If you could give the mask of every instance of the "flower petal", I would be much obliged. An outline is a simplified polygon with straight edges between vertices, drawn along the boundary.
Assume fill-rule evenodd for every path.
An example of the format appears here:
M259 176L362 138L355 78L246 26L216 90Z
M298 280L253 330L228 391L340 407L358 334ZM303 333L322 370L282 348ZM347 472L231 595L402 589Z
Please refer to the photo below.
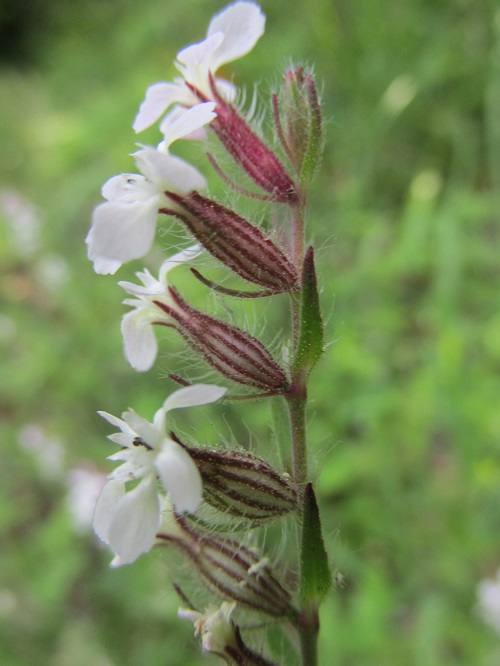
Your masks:
M119 433L115 433L108 436L108 439L114 443L119 445L121 447L125 447L130 448L133 444L134 439L136 438L136 434L132 433L128 434L128 433L121 432Z
M171 122L167 124L162 123L161 129L164 134L164 142L167 147L171 145L176 139L184 138L212 121L218 115L214 112L215 102L204 102L194 106L180 114Z
M139 174L126 173L114 176L107 180L103 185L101 189L102 196L109 201L115 201L117 200L130 203L141 201L146 201L156 194L154 187L144 176Z
M98 257L93 260L93 267L96 274L105 275L109 274L111 275L115 274L117 270L121 267L122 263L121 261L118 261L101 257Z
M160 523L160 514L159 501L154 477L150 475L139 483L135 488L124 495L116 504L108 532L108 543L112 549L119 557L122 565L133 562L141 554L150 550L154 543L156 534Z
M120 446L120 450L111 455L107 457L108 460L117 461L127 461L133 460L134 456L134 449L133 442L136 437L132 438L122 433L117 433L108 437L112 441ZM123 447L120 441L119 437L128 438L128 442ZM107 476L112 477L112 474Z
M140 437L154 449L158 449L161 441L163 438L164 434L161 428L154 425L136 413L133 409L129 409L123 416L126 421L137 434Z
M187 89L183 86L173 83L160 82L152 85L147 88L145 98L141 104L133 124L133 128L135 132L141 132L158 120L170 105L174 103L183 103L186 96Z
M198 384L181 388L170 395L163 404L163 410L167 412L173 409L187 407L196 406L215 402L225 394L227 389L216 385L202 384Z
M127 261L144 256L152 244L155 232L158 202L157 197L152 197L149 201L143 202L128 203L119 201L105 202L97 206L93 213L92 220L92 225L86 239L88 256L94 263L94 271L98 269L113 273L113 266L118 266Z
M164 292L167 284L167 276L168 272L177 266L191 261L200 255L205 249L199 244L195 244L182 250L168 258L161 265L159 272L159 279L158 281L163 287Z
M162 482L177 512L194 512L201 501L202 493L202 482L200 473L195 463L187 451L170 439L166 439L163 443L161 450L156 459L155 466Z
M181 115L185 113L186 108L179 105L172 107L172 108L162 120L159 126L160 131L163 134L167 134L170 127ZM206 140L207 133L204 127L201 127L188 134L184 135L183 138L187 140L198 140L202 141ZM161 152L168 152L168 146L165 141L161 141L157 146L157 149Z
M176 65L186 81L206 94L210 95L209 71L216 71L211 66L214 55L224 41L224 36L220 31L211 35L202 41L188 46L178 52Z
M132 367L139 372L144 372L150 369L155 361L158 349L158 345L156 339L151 323L151 319L144 316L142 310L132 310L123 316L121 323L121 330L123 338L125 357Z
M125 461L109 474L107 478L120 482L124 484L132 480L142 478L150 471L141 465L136 463L133 456L129 460ZM123 461L124 455L120 456L121 451L107 458L109 459L122 459ZM130 449L126 451L130 454Z
M241 1L230 5L212 18L207 31L207 37L221 31L224 35L224 40L211 59L210 68L214 73L223 64L230 62L241 57L250 51L264 32L265 26L265 16L255 2Z
M119 428L123 433L130 434L134 434L128 424L123 420L115 416L103 411L98 411L97 413L111 424Z
M139 168L144 175L155 184L157 192L162 192L166 190L170 190L183 194L190 192L194 189L198 190L206 188L206 180L198 170L186 161L176 156L162 152L150 146L143 146L140 150L134 153L134 157Z
M150 296L162 294L165 290L165 286L159 281L155 279L147 269L143 271L135 273L142 282L142 285L140 285L126 281L119 281L118 285L128 293L135 296ZM142 301L138 300L138 304Z
M93 528L99 539L105 543L109 544L108 532L116 506L125 493L125 487L123 482L114 480L110 480L104 485L98 498L94 512L93 524Z

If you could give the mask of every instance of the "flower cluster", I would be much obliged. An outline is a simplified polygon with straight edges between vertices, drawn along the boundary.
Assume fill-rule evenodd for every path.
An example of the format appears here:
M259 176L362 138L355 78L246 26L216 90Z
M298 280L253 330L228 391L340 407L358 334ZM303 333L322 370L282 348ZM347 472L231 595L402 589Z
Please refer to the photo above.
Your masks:
M102 187L103 202L95 208L86 241L88 256L98 274L114 274L123 263L146 256L153 244L158 219L174 218L196 243L173 253L160 265L157 278L146 268L136 273L139 282L121 281L117 284L127 293L121 327L126 360L139 373L150 370L158 357L157 327L168 327L179 335L193 356L206 363L225 385L191 383L188 379L170 375L183 386L167 397L150 422L129 408L120 419L105 412L99 414L119 430L108 438L121 448L108 459L121 463L107 478L96 505L93 530L114 552L113 566L130 564L157 544L180 548L210 593L222 600L223 606L204 615L192 608L180 614L193 620L205 650L223 656L228 663L273 664L246 644L233 617L243 607L295 625L301 632L316 622L316 598L303 616L296 603L304 597L292 589L297 576L290 572L286 585L279 575L287 570L244 540L225 533L242 523L251 535L263 524L291 515L299 527L307 513L306 549L323 558L324 550L312 490L304 492L307 473L304 418L308 376L324 348L312 247L306 250L304 240L305 189L320 156L321 118L314 78L301 67L285 73L282 93L271 98L276 132L282 156L267 144L237 107L238 93L233 83L217 76L220 67L250 52L264 32L265 18L256 2L239 0L212 18L205 39L178 52L175 64L181 76L149 87L132 126L137 133L159 121L161 139L156 146L142 145L133 153L138 172L113 176ZM170 422L171 410L214 403L222 398L238 400L277 397L289 408L292 449L291 465L281 472L262 456L243 450L181 441ZM287 339L280 359L258 338L234 324L190 305L184 292L171 282L171 272L178 266L190 266L193 276L224 297L267 298L282 294L288 297L292 314L292 349ZM212 131L252 189L232 183L240 194L265 202L271 223L265 228L209 196L205 174L172 152L172 145L181 139L202 141ZM230 289L207 279L191 265L207 252L238 279L251 284L251 289ZM228 183L232 182L209 155L207 162ZM312 557L306 551L297 560L308 563ZM327 589L329 578L325 579L313 589Z

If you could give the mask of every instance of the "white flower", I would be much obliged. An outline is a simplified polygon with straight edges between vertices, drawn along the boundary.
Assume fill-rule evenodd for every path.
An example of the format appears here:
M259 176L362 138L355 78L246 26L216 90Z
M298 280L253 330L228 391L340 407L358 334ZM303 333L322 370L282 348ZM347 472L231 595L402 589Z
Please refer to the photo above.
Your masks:
M182 159L169 153L168 148L177 139L195 135L198 130L214 118L214 103L207 101L179 114L169 122L164 139L158 148L143 146L132 155L141 174L122 174L111 178L102 186L102 195L107 200L96 207L92 217L92 224L86 239L88 256L93 262L95 271L102 274L113 273L126 261L144 256L152 244L155 232L158 210L169 202L163 192L170 191L183 194L206 187L206 180L197 169Z
M145 98L134 121L133 128L137 133L154 124L172 104L191 106L200 100L185 84L193 86L209 99L212 97L210 79L222 65L240 58L251 50L264 31L265 17L256 3L247 1L239 1L228 6L213 17L209 25L206 39L185 48L178 53L176 65L182 75L171 82L162 82L151 85L147 90ZM234 97L235 91L234 86L226 80L215 78L216 84L219 92L230 101ZM168 126L165 122L159 126L163 133Z
M195 511L202 498L202 483L200 473L188 452L166 434L165 416L172 409L213 403L225 394L226 389L213 385L198 384L177 390L167 398L150 423L131 409L123 413L122 419L104 412L99 412L107 421L119 428L120 432L110 435L109 439L120 446L121 450L108 458L122 462L108 477L97 502L93 524L96 535L116 553L115 564L128 564L152 547L161 521L161 497L158 492L157 477L168 494L177 512ZM140 482L132 489L127 492L126 483L135 480Z
M500 635L500 568L497 573L496 580L487 579L480 581L477 587L477 592L478 600L477 609L483 620L489 625Z
M180 252L165 260L160 267L158 281L147 269L136 273L143 286L122 280L118 283L125 291L136 298L130 299L124 299L124 304L131 306L132 310L123 316L121 326L124 344L125 357L133 368L141 372L149 370L153 364L157 354L158 346L152 326L152 322L159 321L169 322L169 317L152 302L161 296L163 302L170 304L171 299L168 293L168 287L167 276L169 271L179 265L193 259L203 251L200 245L194 245Z
M201 635L203 652L214 653L220 655L224 655L226 646L237 646L235 638L235 629L231 617L237 603L223 602L219 609L209 608L204 614L188 609L180 608L178 611L178 616L193 622L195 629L195 636Z
M72 522L73 529L78 532L83 533L91 527L96 503L99 495L105 483L106 479L105 475L90 467L77 467L70 470L67 475L66 482L67 488L66 503Z

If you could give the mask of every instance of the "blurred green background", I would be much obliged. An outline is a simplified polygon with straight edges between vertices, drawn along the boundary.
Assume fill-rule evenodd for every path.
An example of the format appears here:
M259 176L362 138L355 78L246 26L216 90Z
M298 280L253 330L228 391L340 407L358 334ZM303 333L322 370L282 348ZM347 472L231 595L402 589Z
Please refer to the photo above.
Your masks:
M308 0L262 0L268 30L252 54L230 66L237 83L251 89L257 79L262 103L289 61L312 63L322 84L328 139L324 163L310 199L310 234L318 249L322 301L328 318L328 350L313 378L310 404L312 454L331 559L344 578L322 609L321 664L349 666L494 666L500 662L500 640L475 611L477 583L500 567L500 229L498 215L500 175L500 12L494 0ZM173 77L172 59L179 48L204 36L209 17L225 3L212 0L79 0L4 0L0 6L0 447L0 663L4 666L171 666L204 664L189 624L176 618L177 599L168 586L168 553L154 554L120 570L108 570L109 554L99 546L88 525L93 502L107 465L109 427L95 415L99 408L119 415L129 404L149 418L173 385L163 376L170 366L164 355L148 375L138 375L124 362L119 326L122 295L114 277L95 276L82 243L103 181L113 174L134 169L130 154L136 140L130 126L147 84ZM200 428L210 443L218 431L271 449L267 405L254 404L226 411L205 408L182 419L185 430ZM119 271L122 280L143 266L138 262ZM154 131L140 140L157 140Z

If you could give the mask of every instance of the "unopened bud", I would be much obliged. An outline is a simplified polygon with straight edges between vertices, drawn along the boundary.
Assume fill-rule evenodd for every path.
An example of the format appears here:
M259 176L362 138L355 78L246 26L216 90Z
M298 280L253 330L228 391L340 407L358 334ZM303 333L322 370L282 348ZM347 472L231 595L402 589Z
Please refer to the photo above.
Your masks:
M289 383L284 370L276 363L267 349L256 338L236 327L219 320L189 306L174 288L168 286L168 292L173 302L172 306L158 300L153 303L171 316L175 323L175 327L193 349L214 368L224 376L236 382L262 390L283 393L288 389Z
M322 116L316 86L312 73L298 66L298 69L285 71L282 92L283 111L278 121L280 125L279 130L285 145L285 149L296 169L299 174L301 183L310 180L314 173L321 157L323 144L322 133Z
M281 249L257 227L253 225L233 211L193 191L189 195L185 196L170 192L165 193L174 204L172 209L162 209L162 212L172 214L182 221L203 247L237 274L249 281L262 286L277 293L297 289L298 277L295 267Z
M294 510L298 504L298 492L289 475L280 474L262 459L250 453L237 451L217 450L189 447L189 453L196 463L203 480L205 502L229 515L245 518L255 524L271 520Z

